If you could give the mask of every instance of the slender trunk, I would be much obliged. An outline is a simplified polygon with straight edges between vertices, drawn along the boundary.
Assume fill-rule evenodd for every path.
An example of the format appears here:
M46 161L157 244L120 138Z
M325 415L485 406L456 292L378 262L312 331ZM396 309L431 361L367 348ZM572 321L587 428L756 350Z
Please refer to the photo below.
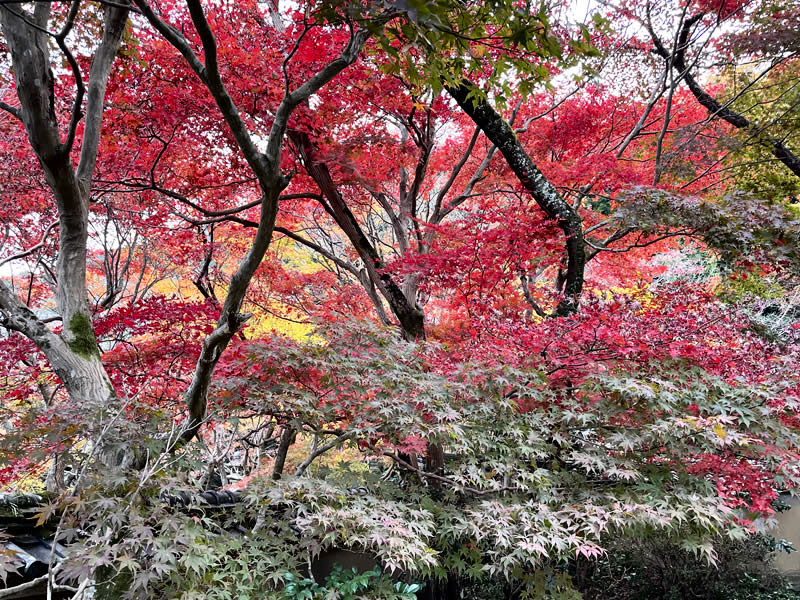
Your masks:
M193 25L202 46L202 59L181 31L162 20L146 0L133 0L137 7L152 26L173 46L179 51L195 74L210 92L239 149L251 168L261 188L262 194L261 214L255 239L232 279L216 329L205 339L192 381L184 397L190 417L189 426L182 437L186 441L192 440L201 426L206 415L208 392L216 364L231 339L250 315L240 313L250 282L272 239L280 193L288 184L291 178L281 174L280 168L282 149L290 117L295 109L356 61L363 46L370 34L367 29L352 31L348 42L339 55L331 60L294 90L290 90L288 77L284 95L276 111L263 153L251 134L234 101L227 90L219 68L217 40L200 0L186 0Z
M281 478L284 470L285 464L289 449L296 439L297 431L295 428L287 424L284 429L282 434L276 456L272 474L272 479L277 480Z
M202 425L206 416L208 394L216 365L227 346L251 315L241 312L249 285L271 242L278 209L278 197L287 184L286 180L276 171L271 182L262 183L262 192L263 196L259 224L256 234L247 253L240 263L230 282L225 300L215 330L204 339L200 356L196 364L193 378L183 397L189 411L190 423L183 436L184 441L190 441Z

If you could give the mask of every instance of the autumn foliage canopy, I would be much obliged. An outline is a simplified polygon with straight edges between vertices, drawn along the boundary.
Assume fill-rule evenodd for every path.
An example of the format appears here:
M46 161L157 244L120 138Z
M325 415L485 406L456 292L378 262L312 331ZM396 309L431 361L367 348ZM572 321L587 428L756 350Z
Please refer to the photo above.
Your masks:
M796 7L778 0L651 0L577 7L558 2L327 2L120 0L0 4L0 437L0 489L46 491L45 516L58 515L72 552L61 572L74 580L124 572L129 597L210 597L224 589L281 590L287 573L300 572L308 554L345 547L375 555L386 571L432 580L501 577L536 589L535 572L601 556L610 538L663 535L714 562L713 540L767 529L777 496L800 487L800 295L800 184L797 31L779 25L799 16ZM239 490L245 500L224 523L176 512L164 494L215 487ZM249 523L244 539L218 534L233 523Z

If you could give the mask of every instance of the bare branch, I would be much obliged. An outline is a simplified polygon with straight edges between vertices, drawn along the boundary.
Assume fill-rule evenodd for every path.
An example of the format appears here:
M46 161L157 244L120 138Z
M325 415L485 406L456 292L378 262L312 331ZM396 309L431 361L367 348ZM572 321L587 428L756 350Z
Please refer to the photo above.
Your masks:
M353 265L344 261L317 244L283 227L276 226L274 231L281 233L287 237L307 247L323 256L344 270L359 278L359 271Z
M302 475L316 458L343 443L354 436L354 432L345 432L328 443L318 448L316 446L318 436L315 434L311 453L296 469L294 474L297 478Z
M24 583L8 588L0 589L0 599L20 597L19 594L36 588L42 584L46 584L48 581L49 575L45 574Z
M483 179L484 174L497 150L497 146L492 144L488 150L487 153L465 187L461 194L450 202L446 207L441 207L439 213L435 212L430 222L434 224L440 223L448 214L454 210L469 198L473 196L474 187ZM513 110L509 121L509 125L513 126L519 111L522 105L522 100L518 101ZM533 116L520 128L514 130L515 135L516 134L526 131L530 123L535 118ZM433 233L432 229L428 234L426 243L430 244Z
M10 262L30 255L42 248L47 244L50 231L59 224L57 221L50 224L45 230L42 235L40 242L30 248L19 253L6 258L0 262L0 267Z
M476 126L472 136L461 158L451 172L449 177L436 197L434 210L431 219L431 223L437 223L441 219L440 214L443 200L447 193L450 189L466 163L473 151L481 130L479 126Z
M523 293L525 299L531 307L534 312L540 317L545 318L556 316L556 315L545 312L536 301L535 301L530 292L528 278L526 273L522 272L520 274L520 280Z
M3 101L0 101L0 108L13 116L20 121L23 121L22 113L21 110L10 105Z
M72 53L67 46L65 40L68 35L74 26L75 18L80 7L80 0L73 0L64 24L60 32L55 37L57 44L64 55L71 69L75 83L76 89L67 136L63 146L63 150L66 154L70 153L74 142L77 126L82 116L81 109L85 92L85 87L81 71L77 61Z
M692 29L703 17L705 13L698 13L684 22L677 37L675 49L671 52L667 51L663 44L654 33L652 26L647 27L653 40L656 52L667 60L671 61L673 68L679 71L683 79L698 102L709 111L712 117L718 117L739 129L758 128L757 124L753 124L743 115L727 107L730 103L722 104L709 94L703 88L691 73L691 65L687 65L685 53L689 43L689 35ZM783 140L768 136L764 140L765 144L770 147L772 154L795 175L800 178L800 158L784 144Z

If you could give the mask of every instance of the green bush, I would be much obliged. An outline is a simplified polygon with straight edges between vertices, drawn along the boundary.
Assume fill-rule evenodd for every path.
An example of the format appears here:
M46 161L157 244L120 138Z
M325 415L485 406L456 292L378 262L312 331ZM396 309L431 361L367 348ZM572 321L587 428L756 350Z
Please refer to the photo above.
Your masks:
M396 600L416 600L416 592L421 589L421 585L395 582L377 567L373 570L360 573L356 568L344 570L338 564L325 580L324 585L320 585L310 578L301 578L291 573L285 573L284 578L285 585L284 594L284 600L359 600L369 597Z
M598 560L580 559L559 567L544 568L512 581L496 578L465 582L463 598L467 600L521 600L526 599L557 600L579 598L586 600L800 600L800 593L793 590L772 564L775 552L793 550L767 535L752 535L742 540L719 539L713 544L718 563L712 566L703 558L685 550L674 542L657 538L619 539L608 543L608 553Z
M720 539L713 544L717 559L716 565L709 565L706 561L674 544L654 538L635 540L619 540L609 545L608 554L603 558L594 562L585 560L577 561L571 565L574 585L582 593L585 600L794 600L800 598L773 566L774 553L782 548L771 536L755 534L742 540Z

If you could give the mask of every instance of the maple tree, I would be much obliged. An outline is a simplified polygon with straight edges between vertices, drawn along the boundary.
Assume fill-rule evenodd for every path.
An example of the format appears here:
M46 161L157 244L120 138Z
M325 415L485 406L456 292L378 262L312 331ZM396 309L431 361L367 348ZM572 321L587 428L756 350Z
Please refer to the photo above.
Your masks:
M597 558L610 537L659 533L713 559L712 536L741 536L768 523L777 491L797 488L797 339L793 316L800 224L790 201L798 172L789 132L796 116L794 39L776 34L764 15L791 14L791 7L706 2L609 5L585 26L561 6L526 7L512 2L310 3L291 8L255 3L135 2L0 3L4 198L0 317L4 431L3 486L38 477L63 496L46 509L61 510L64 530L91 532L76 542L62 575L84 581L123 571L127 595L224 596L233 585L280 594L282 577L299 573L307 553L338 546L370 551L388 568L430 580L425 597L452 597L463 580L494 575L544 594L534 572L561 569L573 557ZM227 517L182 515L157 500L161 491L223 483L237 454L248 500ZM740 58L775 58L768 70L746 74L730 64L712 78L700 68L735 47ZM216 533L240 523L252 525L248 545ZM625 39L623 23L635 25L638 37ZM260 564L257 580L241 575ZM346 491L366 484L364 496Z

